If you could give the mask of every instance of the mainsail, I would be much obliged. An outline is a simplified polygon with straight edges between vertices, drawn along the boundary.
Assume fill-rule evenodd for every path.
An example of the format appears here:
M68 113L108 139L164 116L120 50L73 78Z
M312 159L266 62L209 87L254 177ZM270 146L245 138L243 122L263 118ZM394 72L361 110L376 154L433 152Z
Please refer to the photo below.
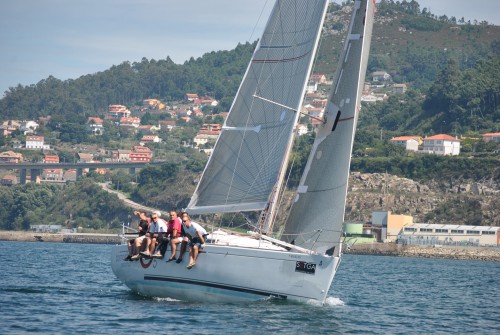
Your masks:
M326 252L335 255L340 254L339 246L343 224L350 162L353 143L360 104L360 95L363 87L371 38L375 0L371 1L355 1L350 25L341 58L342 62L335 74L329 99L324 114L324 122L318 129L314 143L299 186L296 198L286 224L282 239L308 249Z
M328 2L327 0L297 0L293 1L277 0L262 37L249 65L212 154L187 208L193 214L260 210L265 208L270 194L279 179L279 173L284 164L292 132L298 118L298 111L302 103L306 83L309 77Z

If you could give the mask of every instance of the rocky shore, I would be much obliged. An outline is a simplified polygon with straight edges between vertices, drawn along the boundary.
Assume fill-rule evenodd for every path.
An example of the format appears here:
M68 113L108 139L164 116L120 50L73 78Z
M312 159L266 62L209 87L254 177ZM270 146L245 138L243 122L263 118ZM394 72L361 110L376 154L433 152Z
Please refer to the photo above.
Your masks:
M432 258L453 259L470 260L493 261L500 262L500 247L478 247L456 246L428 246L406 245L400 245L392 243L376 243L372 244L356 244L344 252L350 254L373 255L395 256L404 257Z

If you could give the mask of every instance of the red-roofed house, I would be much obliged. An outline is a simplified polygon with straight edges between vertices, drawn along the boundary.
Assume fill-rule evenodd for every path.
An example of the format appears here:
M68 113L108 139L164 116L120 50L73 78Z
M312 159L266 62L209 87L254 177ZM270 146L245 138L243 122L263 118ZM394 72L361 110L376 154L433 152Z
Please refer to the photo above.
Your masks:
M136 117L122 117L120 120L120 126L131 127L133 127L138 128L140 125L140 118Z
M309 80L318 84L325 84L327 83L327 79L325 75L323 74L311 74L310 78Z
M130 153L130 161L135 162L150 162L152 156L152 152L148 147L140 146L134 146L134 148Z
M136 129L144 134L152 134L157 132L160 128L159 126L151 125L141 125Z
M199 99L198 94L187 93L185 96L185 100L193 102L195 102L199 101Z
M422 138L419 136L402 136L398 137L395 137L390 140L393 143L398 144L404 146L405 149L409 151L418 151L418 146L423 143L422 142Z
M444 134L439 134L434 136L428 137L423 139L423 153L442 155L459 155L460 151L460 140L448 135Z
M48 155L46 154L43 160L44 163L59 163L60 161L59 156L57 155Z
M160 143L162 139L155 135L146 135L142 137L140 141L141 146L142 146L148 143Z
M500 133L498 132L496 133L488 133L483 135L483 138L484 142L500 142Z
M104 122L101 118L97 117L89 117L88 120L87 125L87 129L95 135L102 135L103 133L103 122Z
M6 186L10 186L18 183L17 178L15 175L6 175L0 180L0 184Z
M120 119L123 117L130 117L131 113L132 112L126 108L128 107L121 105L109 105L108 108L108 116L112 116L111 117L116 119Z

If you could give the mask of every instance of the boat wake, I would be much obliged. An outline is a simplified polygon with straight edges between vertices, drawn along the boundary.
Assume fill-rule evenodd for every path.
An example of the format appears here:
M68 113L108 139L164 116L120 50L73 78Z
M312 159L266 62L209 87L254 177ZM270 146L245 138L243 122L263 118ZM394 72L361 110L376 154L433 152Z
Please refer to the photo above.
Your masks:
M310 300L306 303L313 306L330 306L328 307L337 306L344 306L345 304L341 299L334 297L327 297L323 305L321 302L314 300Z

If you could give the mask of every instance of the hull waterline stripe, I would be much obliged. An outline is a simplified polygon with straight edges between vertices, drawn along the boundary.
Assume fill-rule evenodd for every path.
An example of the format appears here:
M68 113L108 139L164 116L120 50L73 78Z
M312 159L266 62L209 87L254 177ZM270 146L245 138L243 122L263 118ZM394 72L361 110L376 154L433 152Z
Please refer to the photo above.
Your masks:
M274 293L244 288L224 285L207 282L169 277L151 276L145 275L144 280L160 281L173 282L209 287L227 290L240 292L252 294L269 297L269 296L276 297L282 299L287 299L287 295L278 294L274 294Z

